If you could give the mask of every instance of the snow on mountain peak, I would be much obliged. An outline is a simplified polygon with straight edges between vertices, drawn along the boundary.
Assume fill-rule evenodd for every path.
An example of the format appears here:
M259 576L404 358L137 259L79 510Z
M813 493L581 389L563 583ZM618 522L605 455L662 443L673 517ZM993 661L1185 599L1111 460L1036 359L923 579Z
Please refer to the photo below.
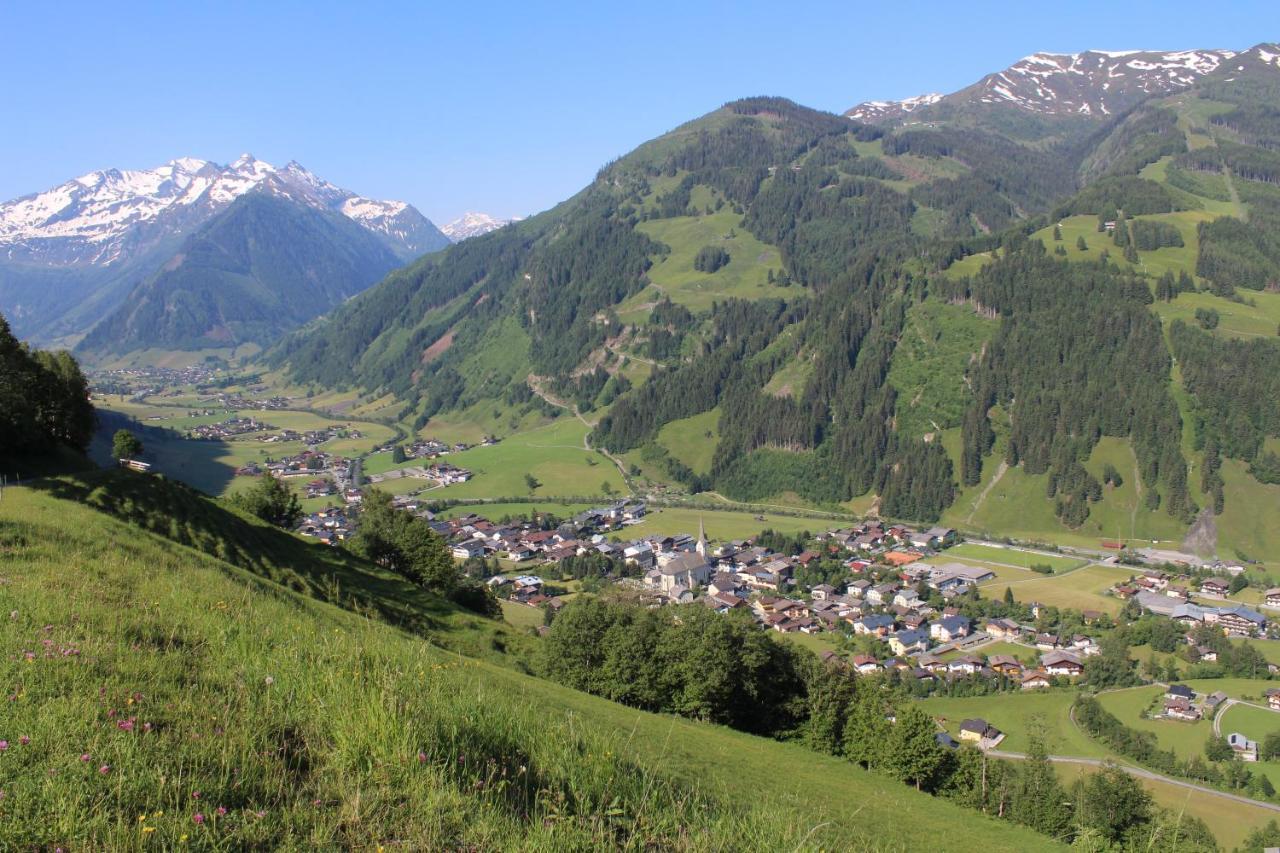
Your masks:
M1192 50L1168 51L1132 50L1093 50L1068 54L1038 52L1025 57L1002 71L988 75L975 84L945 97L926 95L899 101L871 101L860 104L845 114L851 118L866 121L902 119L920 107L938 104L1005 104L1047 115L1109 115L1122 111L1148 95L1167 93L1187 87L1239 53L1228 50Z
M110 264L127 255L130 246L152 242L168 234L185 233L249 191L267 192L318 208L338 211L369 230L414 243L413 233L422 223L402 221L409 206L402 202L380 202L362 198L322 180L294 161L280 169L246 152L226 167L197 158L181 157L149 170L108 169L88 173L49 190L0 204L0 251L11 260L56 264Z
M502 227L508 224L519 221L523 217L515 217L508 219L498 219L484 213L468 211L458 218L441 227L441 231L452 241L456 243L466 239L484 234Z

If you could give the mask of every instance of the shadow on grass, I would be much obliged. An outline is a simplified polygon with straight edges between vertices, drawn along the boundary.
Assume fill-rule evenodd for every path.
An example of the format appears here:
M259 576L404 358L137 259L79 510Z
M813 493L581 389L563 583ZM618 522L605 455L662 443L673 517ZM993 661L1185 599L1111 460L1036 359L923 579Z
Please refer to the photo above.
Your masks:
M235 467L222 460L233 449L229 443L221 440L200 440L190 439L170 428L146 424L126 414L98 408L98 422L90 452L96 462L105 467L115 464L111 451L112 436L118 429L126 429L137 434L144 446L143 460L153 463L153 471L184 482L210 495L222 494L235 478Z
M341 549L310 542L244 514L227 503L204 496L187 485L159 476L112 469L33 481L30 487L59 499L77 502L178 544L189 547L271 582L271 590L278 593L280 586L301 595L340 606L429 639L445 648L483 657L501 656L522 644L501 622L485 619Z

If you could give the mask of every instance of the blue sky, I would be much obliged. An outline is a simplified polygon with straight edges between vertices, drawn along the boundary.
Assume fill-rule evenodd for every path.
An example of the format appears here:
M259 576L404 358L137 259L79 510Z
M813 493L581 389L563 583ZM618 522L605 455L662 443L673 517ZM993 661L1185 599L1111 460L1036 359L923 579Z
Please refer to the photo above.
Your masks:
M1225 3L1216 16L1203 2L1030 4L1020 3L755 3L383 3L6 3L0 11L0 192L1 200L41 190L98 167L149 167L182 155L227 162L246 151L276 164L295 159L329 180L367 196L408 200L439 223L470 209L507 217L544 210L588 183L600 165L644 141L738 96L776 94L837 113L861 101L957 89L1034 51L1072 52L1087 49L1247 47L1279 37L1274 3Z

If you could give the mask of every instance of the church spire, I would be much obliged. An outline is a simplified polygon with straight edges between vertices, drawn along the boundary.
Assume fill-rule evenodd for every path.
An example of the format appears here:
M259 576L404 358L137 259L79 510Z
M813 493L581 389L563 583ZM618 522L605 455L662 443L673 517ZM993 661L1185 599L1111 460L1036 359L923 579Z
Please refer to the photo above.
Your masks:
M706 558L708 554L708 545L706 537L704 520L700 517L699 524L699 534L695 549L697 553Z

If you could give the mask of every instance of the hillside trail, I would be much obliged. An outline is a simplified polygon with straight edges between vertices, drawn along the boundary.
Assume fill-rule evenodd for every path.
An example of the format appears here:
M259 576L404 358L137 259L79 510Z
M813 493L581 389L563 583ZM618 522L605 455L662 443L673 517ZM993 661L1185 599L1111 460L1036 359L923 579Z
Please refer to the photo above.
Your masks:
M993 478L984 488L972 505L969 513L966 519L966 524L971 524L974 516L985 500L992 489L1002 478L1007 471L1009 467L1006 461L1002 459Z
M527 379L527 383L532 391L546 402L556 407L570 412L588 429L583 437L582 448L588 452L594 452L598 449L593 447L590 441L590 432L597 424L585 418L575 405L556 397L542 388L543 378L530 373ZM598 451L612 462L617 468L631 494L636 494L635 485L623 462L606 449L600 447Z

